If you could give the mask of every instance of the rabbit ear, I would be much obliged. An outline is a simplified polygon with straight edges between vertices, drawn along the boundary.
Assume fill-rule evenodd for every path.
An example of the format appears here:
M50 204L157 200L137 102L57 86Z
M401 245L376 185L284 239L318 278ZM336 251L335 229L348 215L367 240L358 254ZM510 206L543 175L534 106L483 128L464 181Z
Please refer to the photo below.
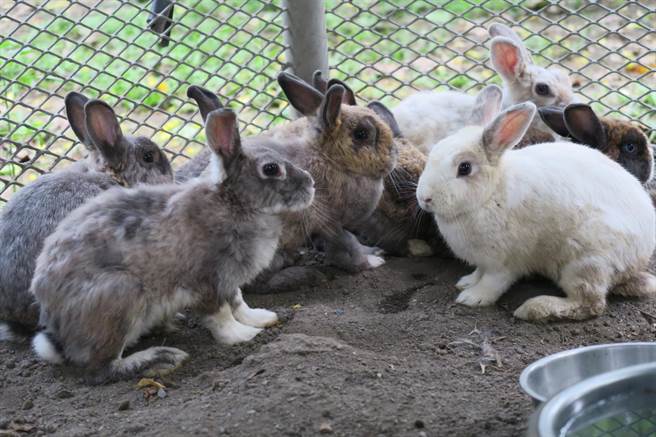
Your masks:
M520 104L512 106L497 116L483 131L482 142L483 147L488 157L491 162L496 162L501 155L508 149L512 148L519 142L526 132L532 121L536 111L536 107L534 103L530 102L525 102Z
M217 110L211 111L208 115L205 126L207 140L210 147L221 159L226 170L231 164L236 161L234 158L241 152L241 144L236 115L233 111L227 108L222 108Z
M85 112L84 108L89 99L80 93L74 92L69 92L65 98L65 106L67 119L73 131L79 140L81 142L90 150L94 150L93 144L87 133L85 123Z
M329 88L320 109L320 121L324 129L332 129L336 126L341 110L341 105L343 101L345 92L344 87L336 83Z
M208 114L212 111L223 107L216 94L204 88L193 85L187 89L187 97L194 99L201 113L203 121L206 121Z
M564 111L564 121L567 128L572 137L583 144L585 144L602 151L606 149L608 144L606 133L602 124L590 106L583 104L569 104Z
M299 78L289 73L283 72L278 75L278 82L287 98L292 106L304 116L314 115L321 104L323 100L323 94L318 91L308 84Z
M479 92L476 98L470 119L471 124L484 126L491 122L491 121L498 113L501 107L502 97L502 90L496 85L488 85Z
M530 63L521 47L514 41L505 37L496 37L492 40L491 47L491 58L494 69L507 81L514 81L522 76L525 72L528 64Z
M127 150L123 141L124 137L119 125L118 120L112 108L104 102L99 100L92 100L87 103L84 109L86 130L94 146L98 149L109 165L113 168L118 168L125 162Z
M564 116L564 112L563 108L558 107L554 106L550 106L546 107L542 107L538 109L538 113L543 122L551 129L559 135L563 137L569 137L570 133L565 123Z
M327 84L328 90L332 86L336 84L341 85L345 90L343 97L342 103L352 106L356 106L356 102L355 95L352 89L342 81L338 79L330 79Z
M378 101L372 101L366 106L371 109L389 126L392 131L394 137L396 138L403 137L399 126L394 116L390 110L384 105Z
M320 70L316 70L313 75L313 85L316 90L323 94L325 94L328 87L328 82L323 78L323 74Z
M504 24L500 23L493 23L489 29L489 33L491 37L504 37L510 40L515 42L516 44L521 50L527 63L532 64L532 59L530 54L526 48L523 41L516 32L509 27Z

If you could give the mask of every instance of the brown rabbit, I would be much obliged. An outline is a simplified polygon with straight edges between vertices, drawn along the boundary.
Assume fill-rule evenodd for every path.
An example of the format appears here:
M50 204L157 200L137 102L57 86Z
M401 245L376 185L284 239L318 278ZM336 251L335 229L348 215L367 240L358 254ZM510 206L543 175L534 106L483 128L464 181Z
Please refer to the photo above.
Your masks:
M373 102L368 106L378 113L391 129L394 136L393 140L398 151L398 159L396 167L384 180L384 190L378 206L371 216L355 229L352 229L365 244L382 248L386 253L403 256L412 252L409 246L411 240L418 240L411 244L426 249L426 244L418 241L430 242L430 248L424 252L428 254L437 251L443 253L447 251L438 233L432 217L418 206L415 192L418 179L425 166L426 157L411 141L404 137L394 116L377 102ZM325 81L320 71L316 71L313 78L313 86L324 94L330 85L338 83L345 87L347 98L345 104L356 105L355 94L346 84L336 79Z

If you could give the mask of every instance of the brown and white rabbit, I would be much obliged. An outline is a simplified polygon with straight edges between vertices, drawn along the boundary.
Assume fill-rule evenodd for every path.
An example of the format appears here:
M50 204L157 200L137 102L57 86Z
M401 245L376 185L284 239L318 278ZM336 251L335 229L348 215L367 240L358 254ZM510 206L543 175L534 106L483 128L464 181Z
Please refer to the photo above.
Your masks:
M38 308L32 295L28 292L37 259L46 238L68 214L93 197L108 189L118 186L128 187L143 183L154 184L171 182L173 178L171 167L165 154L148 138L123 135L115 113L107 104L98 100L89 101L79 93L70 93L66 98L66 110L71 127L90 152L86 158L59 171L43 175L16 193L2 209L0 217L0 249L4 255L0 259L0 339L10 339L17 333L30 332L37 328Z
M270 263L282 232L282 214L301 211L311 203L314 193L314 184L311 176L279 155L273 140L262 140L248 150L242 149L236 124L236 115L228 109L218 109L207 115L206 128L208 143L222 163L223 182L201 178L184 183L111 190L95 198L68 216L48 239L38 260L31 289L41 307L41 325L46 328L34 338L33 345L39 357L54 363L67 362L93 371L97 377L119 378L141 373L160 374L176 368L188 355L173 347L152 347L123 357L124 350L152 327L186 307L190 307L204 316L204 323L219 342L231 344L252 339L262 328L276 322L275 312L249 308L242 299L239 287L248 282ZM218 165L217 159L209 165Z
M652 177L654 162L652 147L643 131L632 122L610 117L598 117L589 105L577 103L569 105L565 108L551 107L540 108L538 112L543 122L562 137L570 139L578 143L587 145L600 151L621 165L644 184L648 183Z

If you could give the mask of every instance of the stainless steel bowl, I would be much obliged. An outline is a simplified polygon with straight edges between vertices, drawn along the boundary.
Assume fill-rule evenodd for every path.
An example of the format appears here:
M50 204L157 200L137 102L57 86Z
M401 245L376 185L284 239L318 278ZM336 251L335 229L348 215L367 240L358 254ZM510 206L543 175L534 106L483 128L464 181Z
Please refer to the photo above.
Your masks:
M656 436L656 363L648 363L624 368L592 377L565 389L543 404L533 417L529 426L528 437L561 437L584 436Z
M656 362L656 343L637 342L635 343L621 343L589 346L566 351L545 357L528 366L520 375L520 384L523 390L538 404L545 401L564 389L588 378L607 372L639 364Z

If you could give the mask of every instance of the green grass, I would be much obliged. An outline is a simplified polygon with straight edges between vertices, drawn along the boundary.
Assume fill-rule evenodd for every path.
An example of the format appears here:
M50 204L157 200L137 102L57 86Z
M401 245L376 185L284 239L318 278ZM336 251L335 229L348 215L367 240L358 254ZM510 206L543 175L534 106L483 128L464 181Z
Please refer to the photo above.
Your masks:
M242 0L178 0L171 46L159 47L159 37L146 29L149 2L106 0L93 12L80 5L97 3L85 0L72 4L67 0L39 0L37 11L23 5L0 17L3 34L0 45L0 138L5 139L0 150L0 200L9 196L3 192L9 179L24 183L38 173L24 171L25 165L17 161L26 156L32 160L26 165L48 170L58 162L50 155L38 153L46 147L55 154L78 158L81 151L73 147L74 137L63 118L63 95L74 90L108 101L125 120L124 130L150 136L174 155L196 153L204 140L198 117L190 120L196 109L184 95L189 84L198 84L218 92L224 103L239 111L243 131L250 135L292 116L274 78L285 66L282 1ZM422 0L352 1L326 0L326 13L332 75L348 81L362 99L379 99L390 105L417 89L446 89L477 90L487 83L501 83L486 65L488 54L480 34L473 34L471 22L484 23L498 13L507 21L526 20L523 25L540 29L542 11L528 18L513 0ZM636 118L654 128L656 100L653 74L634 74L635 81L618 82L622 92L605 96L600 110L620 108L621 115ZM520 30L539 64L548 65L551 58L575 69L587 68L585 57L594 57L581 38L568 41L566 50L552 44L552 36L532 35ZM583 86L584 98L595 98L610 93L616 84ZM599 11L581 1L565 1L568 8L582 8L593 23ZM642 21L631 26L648 27L655 16L642 14ZM581 30L591 39L597 39L594 27ZM533 0L521 4L542 8L546 3ZM656 60L640 59L647 64Z

